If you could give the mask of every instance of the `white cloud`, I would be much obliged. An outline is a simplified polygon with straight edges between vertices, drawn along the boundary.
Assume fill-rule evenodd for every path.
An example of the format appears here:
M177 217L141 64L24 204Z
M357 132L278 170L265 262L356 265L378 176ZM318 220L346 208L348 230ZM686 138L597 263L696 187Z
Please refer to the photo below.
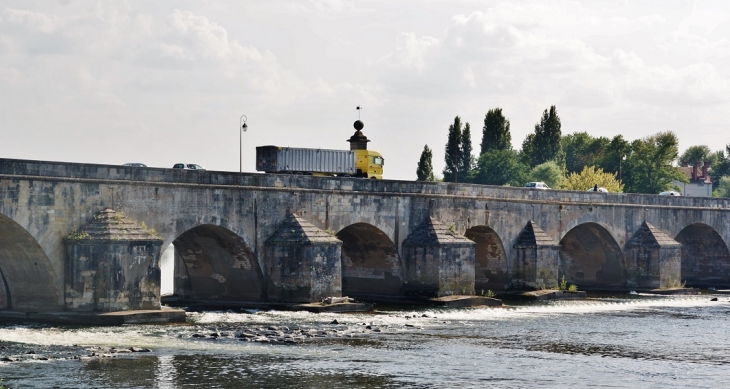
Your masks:
M650 26L657 24L662 24L666 22L666 18L663 17L659 15L646 15L636 18L639 22L644 24Z
M303 1L288 2L285 7L294 12L300 13L301 12L307 13L326 12L340 12L353 9L355 5L353 0L307 0Z
M5 23L19 25L23 26L31 30L38 31L43 33L50 34L54 32L58 26L62 24L58 19L39 12L33 12L27 9L23 10L6 8L1 15L1 20Z
M356 115L355 106L360 105L371 145L387 156L387 177L412 179L419 154L425 142L434 150L435 169L440 170L446 128L457 114L477 128L487 110L499 106L512 121L513 141L517 147L545 108L557 104L566 132L585 131L610 137L621 131L628 140L675 128L682 142L702 142L701 135L715 143L730 141L723 133L730 124L725 114L730 107L730 46L730 6L709 10L706 5L669 4L660 8L637 3L548 1L439 2L398 2L317 0L290 2L256 0L226 3L74 1L63 5L27 3L10 0L0 12L0 89L1 129L20 128L9 157L106 162L138 160L162 167L186 158L215 169L238 169L237 124L240 113L248 114L250 131L245 134L247 145L286 143L308 147L344 147ZM90 139L114 144L118 150L102 152L88 146ZM37 147L36 137L54 146ZM245 169L252 170L251 158L244 157ZM51 117L58 130L50 131L47 123Z
M400 66L411 69L422 71L427 67L428 57L431 51L437 48L439 41L431 37L417 37L412 33L402 33L398 40L398 44L394 52L380 61L390 61L392 65Z
M617 49L614 55L616 66L622 72L616 77L619 81L624 92L624 97L637 100L649 105L667 106L688 104L699 105L730 103L730 84L726 77L721 76L713 65L708 63L697 63L681 68L674 68L668 65L656 66L649 65L634 53L626 53Z

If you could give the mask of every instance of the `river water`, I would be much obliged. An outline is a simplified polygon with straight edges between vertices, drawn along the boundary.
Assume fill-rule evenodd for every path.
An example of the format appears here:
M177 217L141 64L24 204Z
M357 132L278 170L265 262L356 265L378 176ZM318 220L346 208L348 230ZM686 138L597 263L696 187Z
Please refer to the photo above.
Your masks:
M730 388L730 294L691 296L614 295L580 301L534 302L506 308L441 309L431 308L382 308L367 314L320 314L270 311L248 312L191 312L187 324L162 325L129 325L117 327L66 327L24 324L0 326L0 357L9 357L15 361L0 363L1 384L11 388L317 388L633 388ZM310 334L296 343L264 343L245 341L241 333L270 329ZM150 352L114 353L111 348L129 348L134 346Z

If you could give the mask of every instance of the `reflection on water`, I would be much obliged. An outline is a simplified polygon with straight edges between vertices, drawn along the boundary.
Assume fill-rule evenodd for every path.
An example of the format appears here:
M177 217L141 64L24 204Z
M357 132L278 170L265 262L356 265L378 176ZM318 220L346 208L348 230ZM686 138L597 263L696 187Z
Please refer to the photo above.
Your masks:
M176 387L175 383L177 375L175 367L173 363L175 357L172 355L159 355L158 358L158 364L156 374L156 387L163 389L171 389Z
M352 388L397 387L385 376L369 375L354 371L339 371L334 365L330 371L309 371L298 368L295 360L283 357L260 355L237 356L233 355L220 356L210 355L163 355L161 356L148 356L132 359L120 359L98 360L85 363L81 366L79 384L91 387L113 387L121 383L130 388L161 388L199 387L236 388L250 387L263 388L287 388L291 387L304 388Z
M390 309L368 314L313 314L301 312L258 312L254 313L212 312L192 313L188 325L163 325L71 328L44 326L0 326L0 355L18 359L14 362L0 362L0 376L9 387L116 388L258 387L263 388L335 388L552 387L675 387L679 384L710 388L724 387L730 378L730 332L727 325L730 309L727 295L718 295L719 301L709 301L712 296L656 297L626 295L583 301L535 303L504 309ZM296 344L266 344L246 341L234 335L243 328L263 328L277 326L325 334ZM152 353L131 353L105 354L116 347L151 347ZM217 336L195 336L212 333Z

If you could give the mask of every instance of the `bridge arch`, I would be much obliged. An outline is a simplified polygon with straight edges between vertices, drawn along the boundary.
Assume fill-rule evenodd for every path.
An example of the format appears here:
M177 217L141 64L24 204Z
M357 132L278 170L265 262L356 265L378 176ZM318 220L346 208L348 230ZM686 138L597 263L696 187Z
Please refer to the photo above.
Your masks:
M701 287L730 287L730 253L725 242L720 234L712 227L703 223L694 223L687 226L680 231L675 240L681 244L681 279L686 282L686 286Z
M188 300L230 301L259 301L265 299L265 285L262 271L256 256L250 246L238 235L224 227L210 224L203 224L189 229L173 240L174 254L174 297Z
M627 276L622 252L616 241L606 228L597 223L587 222L576 226L566 233L560 242L560 260L559 279L565 276L567 283L577 285L579 289L590 290L627 290Z
M509 283L507 258L502 241L496 231L489 227L480 225L468 229L465 233L465 237L476 243L475 252L475 290L477 294L481 291L494 290L494 291L506 289Z
M0 309L8 309L24 311L60 309L61 292L56 286L58 280L48 257L35 238L16 222L4 215L0 214Z
M401 295L403 285L403 266L396 245L382 230L368 223L355 223L340 230L335 236L343 242L341 250L342 266L342 294L349 296L384 295Z

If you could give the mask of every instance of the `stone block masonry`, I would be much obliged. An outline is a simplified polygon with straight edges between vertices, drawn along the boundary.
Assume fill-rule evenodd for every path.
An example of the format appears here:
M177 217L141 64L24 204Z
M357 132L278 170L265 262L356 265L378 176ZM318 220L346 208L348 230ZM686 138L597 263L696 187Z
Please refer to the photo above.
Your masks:
M730 204L728 199L560 191L459 184L181 170L0 159L0 309L35 311L67 309L108 309L111 304L92 280L107 261L93 269L82 264L97 253L66 245L63 240L94 220L96 214L110 208L155 231L163 247L175 244L175 294L181 298L219 301L316 300L325 295L357 296L418 294L443 295L512 288L531 289L556 286L561 277L585 290L630 290L640 286L669 287L678 281L689 286L730 286ZM275 243L282 225L293 214L301 225L335 240L311 245L296 240ZM118 307L148 298L133 296L141 281L116 296ZM662 241L658 249L645 239L634 239L646 223ZM436 233L438 244L431 246L416 238L425 222ZM84 288L95 289L96 302ZM81 271L68 273L69 262ZM445 241L445 227L454 241ZM141 279L140 273L124 276Z

